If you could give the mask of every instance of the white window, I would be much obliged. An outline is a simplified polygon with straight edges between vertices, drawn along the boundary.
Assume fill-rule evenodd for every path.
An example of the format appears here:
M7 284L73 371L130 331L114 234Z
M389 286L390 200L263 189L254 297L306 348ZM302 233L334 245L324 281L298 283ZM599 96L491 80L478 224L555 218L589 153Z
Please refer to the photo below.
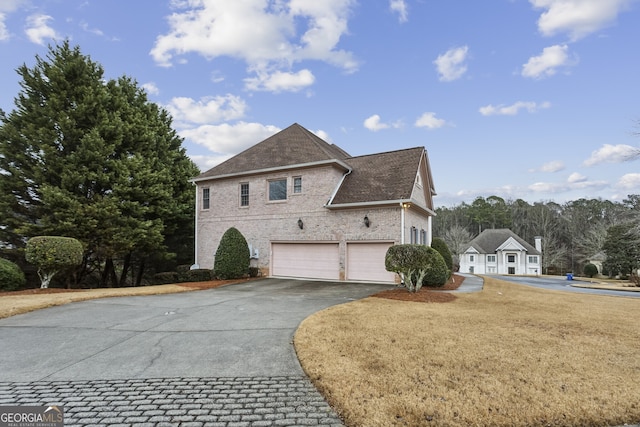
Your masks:
M538 262L538 256L528 256L528 262L530 263L537 264Z
M475 258L474 255L469 255L469 258L470 262L474 262Z
M244 207L249 206L249 183L241 183L240 186L240 206Z
M491 263L495 263L496 261L496 255L487 255L487 262Z
M268 182L269 186L269 201L273 201L286 200L287 198L287 182L286 178L284 179L273 180Z
M202 209L209 209L210 207L210 188L203 188L202 195Z
M302 177L294 177L293 180L293 192L294 194L298 194L302 193Z
M515 255L511 254L510 254L508 255L507 256L507 262L511 263L515 263ZM512 274L516 274L514 273L509 273Z

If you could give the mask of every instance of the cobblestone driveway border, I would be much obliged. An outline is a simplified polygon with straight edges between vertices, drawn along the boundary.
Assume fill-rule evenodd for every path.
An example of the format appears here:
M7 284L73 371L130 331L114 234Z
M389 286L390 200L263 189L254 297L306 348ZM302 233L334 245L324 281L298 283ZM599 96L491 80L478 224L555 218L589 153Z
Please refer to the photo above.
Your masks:
M336 427L343 426L339 418L305 376L288 376L281 377L223 378L187 378L36 382L0 382L0 405L60 405L64 407L65 426L110 426L201 427L315 426Z

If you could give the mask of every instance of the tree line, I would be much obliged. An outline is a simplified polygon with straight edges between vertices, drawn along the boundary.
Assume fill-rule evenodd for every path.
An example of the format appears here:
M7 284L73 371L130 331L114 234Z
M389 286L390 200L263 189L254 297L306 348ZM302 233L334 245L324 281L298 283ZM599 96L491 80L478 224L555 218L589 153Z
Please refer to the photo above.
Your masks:
M603 266L609 274L627 275L640 266L640 195L628 195L621 203L600 199L581 199L560 204L552 201L530 203L522 199L506 200L498 196L478 197L471 204L463 203L453 207L437 207L433 225L433 235L443 239L454 254L461 254L467 243L485 229L508 228L530 243L538 236L542 236L543 272L562 274L567 272L582 273L584 266L595 257L602 256L606 259Z
M30 237L46 235L72 237L83 244L83 263L66 277L68 285L107 286L140 285L146 275L179 263L190 263L193 255L194 227L194 190L188 180L200 172L181 146L183 141L172 127L172 119L168 112L150 101L134 79L126 76L105 80L103 67L67 42L50 47L46 58L37 56L34 67L21 66L16 70L21 78L20 91L14 99L15 108L9 113L0 110L0 242L5 257L13 257L14 262L24 258L23 248Z

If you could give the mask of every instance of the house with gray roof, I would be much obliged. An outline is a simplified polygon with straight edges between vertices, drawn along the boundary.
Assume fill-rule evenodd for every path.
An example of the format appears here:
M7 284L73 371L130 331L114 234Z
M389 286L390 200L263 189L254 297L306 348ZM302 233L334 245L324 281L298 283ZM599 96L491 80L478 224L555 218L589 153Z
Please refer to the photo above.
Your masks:
M466 248L460 256L460 272L476 274L502 274L525 275L540 275L542 271L542 264L541 237L535 237L535 247L525 241L509 229L488 229L483 231L468 244Z
M194 178L197 190L196 209L195 263L201 268L213 268L215 253L223 233L230 227L235 227L244 235L250 247L253 265L265 276L292 277L332 280L395 282L398 278L384 269L384 257L391 244L414 243L430 245L432 236L433 198L435 191L426 150L421 147L353 157L336 145L328 143L313 133L296 123Z

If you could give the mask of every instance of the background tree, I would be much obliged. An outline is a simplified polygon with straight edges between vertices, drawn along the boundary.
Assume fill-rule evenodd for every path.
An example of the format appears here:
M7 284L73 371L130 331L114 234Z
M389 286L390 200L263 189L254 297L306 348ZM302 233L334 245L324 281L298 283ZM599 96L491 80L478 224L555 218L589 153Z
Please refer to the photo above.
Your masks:
M632 223L628 222L626 223L612 226L607 231L607 236L603 248L606 255L606 259L603 264L603 268L611 275L629 276L633 272L640 267L640 238L635 231Z
M0 132L0 189L0 208L4 214L0 221L0 240L16 247L24 246L24 238L45 234L70 236L80 240L86 249L78 276L79 281L94 269L99 269L100 285L122 286L135 265L137 269L130 282L140 285L148 258L165 261L176 256L177 249L190 260L192 255L194 194L187 181L199 172L181 147L182 141L171 127L171 119L167 112L147 100L145 92L128 76L105 82L102 67L80 52L78 47L71 48L68 42L50 48L46 59L37 57L33 69L24 65L18 69L22 89L15 100L16 109L7 115L2 112Z

